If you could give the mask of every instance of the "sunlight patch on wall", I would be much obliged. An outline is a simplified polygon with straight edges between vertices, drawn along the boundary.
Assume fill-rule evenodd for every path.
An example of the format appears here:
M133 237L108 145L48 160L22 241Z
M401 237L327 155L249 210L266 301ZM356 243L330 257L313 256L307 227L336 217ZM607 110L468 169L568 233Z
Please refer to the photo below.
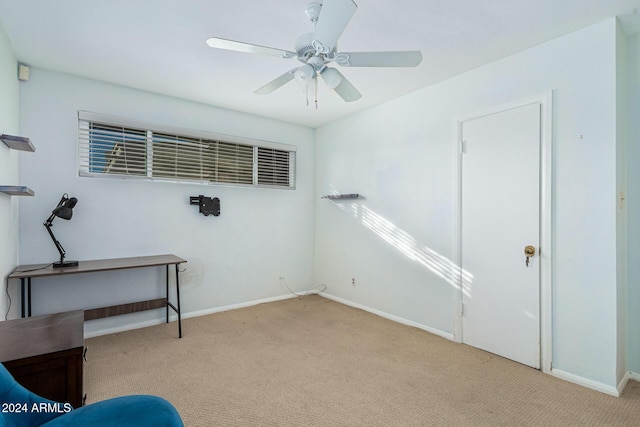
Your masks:
M334 205L358 221L366 228L407 258L421 265L456 289L462 285L462 290L465 295L470 297L473 275L463 269L451 260L419 242L410 234L397 226L391 221L359 202L351 201L330 200Z

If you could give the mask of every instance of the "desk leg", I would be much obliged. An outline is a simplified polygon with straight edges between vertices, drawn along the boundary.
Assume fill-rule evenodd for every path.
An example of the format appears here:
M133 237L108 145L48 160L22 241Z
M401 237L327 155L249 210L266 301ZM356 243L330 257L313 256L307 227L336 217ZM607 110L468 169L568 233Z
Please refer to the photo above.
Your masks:
M166 267L166 298L167 302L166 307L166 323L169 323L169 274L169 266L168 264L164 267Z
M180 293L179 288L179 264L175 264L176 279L176 283L177 305L178 323L179 327L179 338L182 338L181 317Z
M176 305L172 304L169 299L169 263L165 266L166 268L166 323L169 323L169 308L171 308L177 313L178 317L179 338L182 338L181 313L180 297L179 282L179 264L175 264L175 270L176 278L175 276L176 286L176 296L177 300Z
M27 280L28 301L28 317L31 317L32 313L32 307L31 300L32 302L31 295L31 277L28 277Z
M31 317L32 310L31 299L31 276L26 278L20 278L21 288L21 318L27 317Z
M25 296L26 298L25 291L26 291L25 286L25 278L20 278L21 288L21 316L22 318L26 317L26 303Z

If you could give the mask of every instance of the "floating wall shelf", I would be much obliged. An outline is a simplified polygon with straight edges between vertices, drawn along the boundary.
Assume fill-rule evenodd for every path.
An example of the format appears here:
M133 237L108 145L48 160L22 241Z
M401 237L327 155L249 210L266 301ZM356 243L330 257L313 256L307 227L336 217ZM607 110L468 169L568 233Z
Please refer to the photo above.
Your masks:
M356 193L352 193L350 194L339 194L325 195L320 198L325 199L336 200L345 199L356 199L360 197L360 195Z
M1 134L0 138L5 145L12 149L17 149L15 150L34 152L36 147L31 142L29 138L11 135ZM31 189L25 186L0 185L0 192L2 192L10 195L23 196L34 196L35 192Z
M25 186L4 186L0 185L0 192L2 192L10 195L27 196L34 196L35 192L31 189Z
M1 134L0 138L7 146L13 149L24 151L28 151L33 152L35 151L35 147L32 143L29 138L25 137L11 135Z

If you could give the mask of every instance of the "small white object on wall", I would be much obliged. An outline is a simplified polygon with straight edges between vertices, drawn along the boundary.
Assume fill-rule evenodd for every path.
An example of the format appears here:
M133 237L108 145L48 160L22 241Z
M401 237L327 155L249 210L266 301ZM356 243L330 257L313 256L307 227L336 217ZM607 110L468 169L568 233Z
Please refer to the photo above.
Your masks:
M21 81L28 81L29 79L30 74L30 70L28 66L21 64L19 64L18 69L18 79Z

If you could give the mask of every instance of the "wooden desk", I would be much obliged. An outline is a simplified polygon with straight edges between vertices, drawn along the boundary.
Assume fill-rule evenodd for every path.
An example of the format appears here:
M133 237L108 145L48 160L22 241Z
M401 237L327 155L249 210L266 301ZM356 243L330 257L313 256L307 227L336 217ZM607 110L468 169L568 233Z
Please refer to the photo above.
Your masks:
M11 320L0 322L0 360L19 383L29 390L45 398L59 402L70 402L75 409L83 405L83 360L84 338L83 324L84 318L82 309L70 312Z
M21 279L21 317L31 317L31 286L33 278L108 271L159 266L165 266L166 272L166 297L157 299L136 302L106 307L97 308L84 311L84 320L91 320L141 311L162 308L166 308L166 322L169 323L169 307L178 314L179 337L182 338L179 284L179 264L188 261L171 254L163 255L82 261L76 267L53 268L51 264L42 264L24 265L16 267L8 277L10 279ZM175 265L176 304L171 303L169 299L169 265Z

